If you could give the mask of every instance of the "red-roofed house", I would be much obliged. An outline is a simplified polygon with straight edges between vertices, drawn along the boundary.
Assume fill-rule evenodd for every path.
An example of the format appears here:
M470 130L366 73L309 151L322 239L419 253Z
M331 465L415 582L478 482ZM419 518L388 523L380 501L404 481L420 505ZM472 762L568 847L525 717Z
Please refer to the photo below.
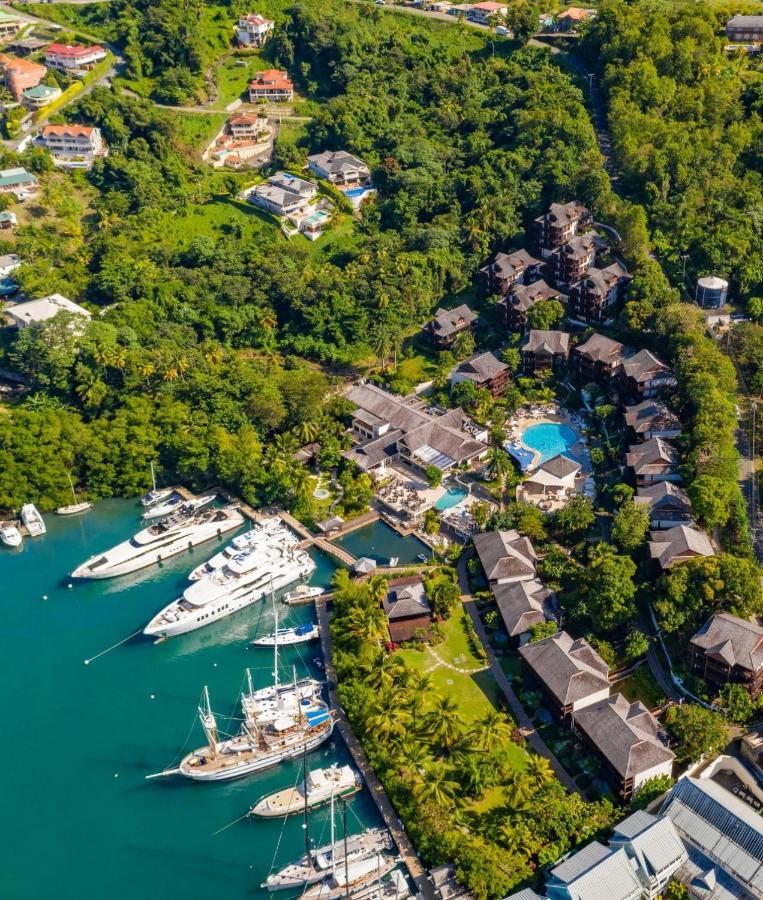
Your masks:
M56 165L67 168L79 168L88 169L92 167L95 158L107 156L108 148L103 140L100 129L91 126L73 125L45 125L37 141L50 152Z
M467 13L467 20L482 24L488 24L493 17L507 15L508 9L504 3L496 2L480 2L471 5Z
M30 60L18 58L0 54L0 65L2 69L5 84L15 100L20 101L24 90L35 87L40 83L47 73L46 67Z
M107 52L102 46L94 45L89 47L81 45L54 44L48 46L45 52L45 61L48 66L64 72L82 71L90 69L100 61L106 58Z
M276 70L267 70L256 73L255 78L249 85L249 94L250 102L256 102L260 100L271 102L288 102L293 100L293 94L294 86L286 71Z
M574 30L587 20L595 17L590 10L576 7L570 7L557 17L557 26L563 30Z

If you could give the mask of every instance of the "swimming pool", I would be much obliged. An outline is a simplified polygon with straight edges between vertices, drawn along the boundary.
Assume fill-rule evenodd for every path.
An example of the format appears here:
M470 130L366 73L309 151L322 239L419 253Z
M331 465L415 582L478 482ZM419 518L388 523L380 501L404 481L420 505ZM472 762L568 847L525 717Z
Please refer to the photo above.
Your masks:
M451 508L457 505L468 496L468 492L464 488L458 487L452 487L447 489L445 493L434 503L434 508L439 511L443 511Z
M349 189L344 192L346 197L354 198L355 197L361 197L367 192L368 192L374 189L369 187L363 186L358 187Z
M561 423L543 423L528 427L522 434L521 439L526 446L540 453L540 463L544 462L559 454L569 454L569 450L578 441L578 436L574 430L568 426Z

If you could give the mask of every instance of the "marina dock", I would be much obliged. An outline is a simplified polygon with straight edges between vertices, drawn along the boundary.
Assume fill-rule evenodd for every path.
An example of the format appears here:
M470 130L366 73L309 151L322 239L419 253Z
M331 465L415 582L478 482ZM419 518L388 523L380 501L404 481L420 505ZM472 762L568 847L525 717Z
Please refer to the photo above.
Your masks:
M435 900L434 890L422 863L383 787L370 764L364 750L357 739L345 714L340 705L336 689L336 673L333 667L332 644L329 628L329 617L327 605L324 597L319 597L316 603L320 633L321 646L327 678L330 705L336 712L336 725L350 752L357 768L361 773L380 814L393 837L400 853L401 858L417 888L419 894L426 900Z

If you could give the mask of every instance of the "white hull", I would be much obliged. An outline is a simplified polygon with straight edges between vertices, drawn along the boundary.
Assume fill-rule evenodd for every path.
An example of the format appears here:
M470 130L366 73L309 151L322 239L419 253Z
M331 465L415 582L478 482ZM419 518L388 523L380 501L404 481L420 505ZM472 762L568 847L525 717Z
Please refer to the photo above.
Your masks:
M282 535L284 539L296 543L297 539L281 522L279 518L272 518L241 535L236 536L231 543L204 563L198 566L190 572L188 577L190 581L197 581L219 570L240 554L248 552L258 544Z
M193 498L189 500L185 500L178 494L177 498L150 508L142 517L142 521L148 521L163 518L171 515L183 508L191 509L195 511L203 508L208 505L215 499L215 495L210 495L198 498Z
M120 544L103 554L96 555L74 570L72 578L104 579L132 573L168 560L184 552L189 549L239 527L244 522L243 517L236 509L230 508L225 516L211 518L197 524L190 523L154 540L136 544L136 537ZM145 535L146 530L139 535Z
M315 568L314 562L304 553L305 561L298 565L292 565L280 574L272 577L265 572L256 583L232 588L230 591L199 607L185 606L182 599L166 606L144 629L144 635L168 638L189 632L203 627L244 609L276 591L310 574ZM176 621L170 621L174 615Z
M308 599L320 596L326 592L322 587L302 585L300 587L284 595L283 600L284 604L298 604Z
M33 504L24 504L21 510L21 520L31 537L40 536L45 534L47 530L41 515Z
M21 545L23 539L21 534L17 527L12 523L8 523L0 527L0 542L7 547L14 548Z
M88 502L79 503L61 507L56 509L56 514L64 516L76 515L89 510L93 507L93 503Z
M207 782L227 781L245 777L254 773L273 767L286 760L301 756L304 752L313 750L329 739L333 731L333 720L327 729L307 738L301 735L291 745L267 752L262 752L249 759L236 762L235 755L231 755L231 764L226 768L208 769L204 766L194 766L188 763L195 754L191 754L182 761L179 770L180 774L193 780Z
M343 767L333 766L328 769L319 769L309 773L306 803L305 802L305 781L299 786L276 792L261 799L251 810L251 814L260 817L279 817L303 812L306 806L310 809L329 803L333 797L337 799L349 797L361 789L361 783L358 775L348 766Z
M317 884L305 891L302 896L303 900L338 900L348 895L352 897L360 896L361 892L367 891L379 879L391 871L398 863L398 858L377 854L371 858L351 864L347 867L347 879L345 879L345 870L343 864L338 864L334 875L327 877L322 883Z
M310 642L318 639L320 635L318 626L312 622L308 631L304 626L298 626L294 628L284 629L279 629L277 637L277 642L279 647L295 645ZM273 647L276 643L276 637L274 633L251 641L251 645L258 646Z
M154 489L150 491L141 498L141 504L145 507L150 507L170 497L175 492L170 488L163 489Z

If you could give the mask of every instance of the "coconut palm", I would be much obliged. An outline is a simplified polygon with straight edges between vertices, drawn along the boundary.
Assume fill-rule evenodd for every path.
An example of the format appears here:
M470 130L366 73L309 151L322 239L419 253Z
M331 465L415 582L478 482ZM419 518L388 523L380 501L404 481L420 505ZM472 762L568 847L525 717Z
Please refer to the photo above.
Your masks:
M527 775L535 784L537 788L542 787L554 780L554 771L548 759L536 753L531 753L525 767L525 771Z
M400 761L410 777L416 782L421 780L422 772L427 764L432 761L424 745L407 733L398 746L398 753Z
M314 422L302 422L297 429L297 434L299 439L302 444L309 444L316 440L320 430L318 424Z
M369 642L379 642L384 637L386 630L386 617L381 607L371 607L365 605L355 607L349 611L348 619L350 623L348 629L351 635L361 640ZM383 680L388 675L398 670L387 661L391 660L396 665L400 664L390 656L385 656L379 666L372 670L370 677L374 677L374 673L381 668L385 672L378 677Z
M402 663L396 656L388 654L384 656L380 662L369 675L366 680L366 684L379 694L387 692L396 683L402 672Z
M478 756L472 754L465 757L463 761L459 764L458 771L459 782L469 795L476 798L480 797L484 793L486 785L486 781L484 765L482 761Z
M294 467L291 472L290 476L291 490L295 497L304 499L308 497L312 490L312 478L309 472L304 467Z
M509 737L509 730L503 715L495 710L490 710L476 722L472 729L471 734L478 746L488 752L493 752L501 747Z
M505 780L505 787L507 798L513 809L518 810L524 809L528 804L529 799L533 793L534 785L524 770L515 768L509 772Z
M86 408L94 408L100 405L104 398L107 392L106 386L96 374L87 368L81 375L79 380L74 389L75 393Z
M387 743L401 740L405 735L409 717L397 694L391 693L383 696L378 704L371 708L371 712L366 721L366 728L372 737L382 743Z
M380 605L387 595L389 587L389 582L386 577L379 575L373 575L368 581L367 585L369 598L373 604Z
M505 822L501 827L499 833L499 840L510 852L530 858L536 851L537 847L537 843L534 839L531 829L524 823L510 820Z
M432 802L447 808L452 808L455 804L456 797L459 789L459 783L452 778L452 771L441 762L435 762L426 769L421 782L416 788L416 797L421 802Z
M464 727L464 723L458 707L457 701L451 695L439 697L427 717L429 732L444 750L449 751L457 741Z

